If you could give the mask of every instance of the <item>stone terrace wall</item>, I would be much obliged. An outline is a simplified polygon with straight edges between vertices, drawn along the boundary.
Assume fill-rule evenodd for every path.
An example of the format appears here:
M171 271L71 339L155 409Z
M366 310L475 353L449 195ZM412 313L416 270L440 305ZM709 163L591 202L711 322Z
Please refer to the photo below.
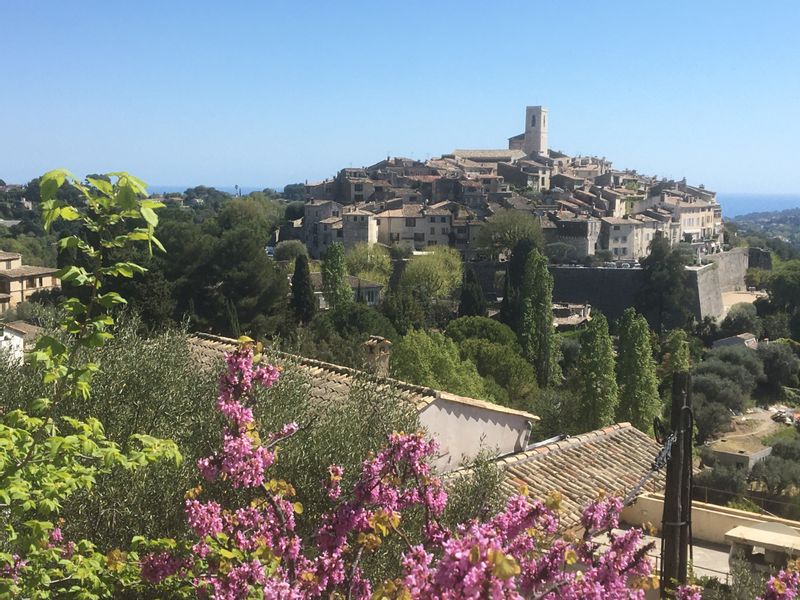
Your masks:
M713 254L703 257L704 261L710 261L718 266L718 275L720 290L722 293L746 290L745 276L749 263L749 249L745 247L739 247L729 251L717 254Z

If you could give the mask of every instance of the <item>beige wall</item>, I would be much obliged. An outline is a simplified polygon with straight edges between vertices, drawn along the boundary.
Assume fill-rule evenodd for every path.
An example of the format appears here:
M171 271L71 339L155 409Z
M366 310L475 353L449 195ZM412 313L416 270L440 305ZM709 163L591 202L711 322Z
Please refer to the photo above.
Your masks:
M38 275L16 279L0 281L0 292L7 293L11 296L8 308L12 308L21 302L25 301L34 293L40 291L48 290L58 286L58 280L52 275Z
M711 543L726 545L725 533L740 525L750 526L765 522L782 523L800 532L800 522L694 501L692 507L692 534L695 539ZM637 526L648 523L660 530L663 508L663 496L652 494L644 494L638 498L634 504L623 509L621 519L625 524Z
M452 219L451 215L420 216L415 218L414 225L409 227L406 223L406 217L388 217L378 214L377 218L378 224L378 242L387 245L398 244L411 246L418 250L424 250L430 245L448 245ZM415 242L415 234L419 234L422 239ZM394 234L400 237L395 239ZM436 219L432 223L431 219Z
M440 457L433 463L437 472L446 472L460 467L464 460L473 458L483 449L503 454L523 449L527 442L529 429L528 420L525 416L505 413L452 401L442 398L438 398L420 412L420 423L439 444Z

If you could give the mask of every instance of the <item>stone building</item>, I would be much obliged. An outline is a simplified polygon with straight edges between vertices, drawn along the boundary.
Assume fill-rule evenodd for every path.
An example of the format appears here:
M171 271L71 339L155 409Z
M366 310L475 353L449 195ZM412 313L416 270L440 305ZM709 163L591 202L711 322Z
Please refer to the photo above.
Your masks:
M349 249L359 243L374 244L378 242L378 227L377 218L373 213L363 210L357 209L343 213L342 217L343 243L345 249Z
M429 207L423 204L405 204L401 207L391 209L375 214L378 226L378 242L388 246L395 244L409 246L416 250L423 250L430 246L439 245L449 246L452 223L452 214L446 209Z
M0 314L26 300L36 292L49 290L60 287L59 279L55 275L57 269L46 267L23 265L21 254L0 251Z
M337 241L337 231L341 231L341 225L342 205L336 202L328 200L313 200L305 204L305 210L303 220L303 240L312 258L318 259L333 242ZM338 219L340 225L337 230L333 227Z

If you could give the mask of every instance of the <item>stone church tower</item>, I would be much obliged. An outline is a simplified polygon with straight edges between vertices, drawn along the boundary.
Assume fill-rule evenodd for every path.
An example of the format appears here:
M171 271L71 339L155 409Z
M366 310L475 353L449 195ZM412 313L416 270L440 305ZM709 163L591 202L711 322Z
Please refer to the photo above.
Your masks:
M523 150L527 155L548 155L548 109L542 106L528 106L526 109Z

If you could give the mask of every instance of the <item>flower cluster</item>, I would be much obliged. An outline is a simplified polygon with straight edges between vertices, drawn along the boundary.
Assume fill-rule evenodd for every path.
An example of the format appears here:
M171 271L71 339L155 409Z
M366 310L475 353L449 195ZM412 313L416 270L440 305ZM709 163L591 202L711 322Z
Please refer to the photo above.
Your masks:
M643 599L652 571L640 529L618 531L622 500L603 496L584 509L581 522L586 534L573 542L559 537L557 516L546 504L521 494L509 499L504 509L486 522L472 521L450 530L439 523L447 502L446 491L429 466L437 445L420 433L392 433L383 449L363 461L358 478L347 494L342 488L343 467L330 464L324 488L332 508L322 516L314 537L304 542L296 533L296 516L303 508L288 499L295 493L290 483L267 478L267 472L276 460L275 445L299 431L294 422L262 437L257 433L253 412L252 389L255 384L271 386L279 376L276 368L254 365L252 348L246 345L226 358L226 371L221 375L217 409L227 420L219 452L197 462L198 469L206 480L221 480L234 488L247 488L256 496L248 505L229 509L219 502L197 500L201 487L188 493L184 506L187 523L197 539L184 559L165 551L146 554L140 561L142 579L156 584L170 577L173 584L195 588L200 596L221 600L238 600L253 596L292 600L338 597L366 600L373 598L511 599L538 598L545 600L614 599ZM362 569L362 555L376 551L390 535L405 543L399 577L389 581L371 582ZM796 597L800 576L787 570L770 579L764 600L788 600ZM419 536L406 531L405 516L411 508L424 516ZM682 600L700 600L700 590L684 586L675 596ZM592 541L598 532L605 532L609 541L602 546ZM54 531L51 537L55 544L60 532Z

